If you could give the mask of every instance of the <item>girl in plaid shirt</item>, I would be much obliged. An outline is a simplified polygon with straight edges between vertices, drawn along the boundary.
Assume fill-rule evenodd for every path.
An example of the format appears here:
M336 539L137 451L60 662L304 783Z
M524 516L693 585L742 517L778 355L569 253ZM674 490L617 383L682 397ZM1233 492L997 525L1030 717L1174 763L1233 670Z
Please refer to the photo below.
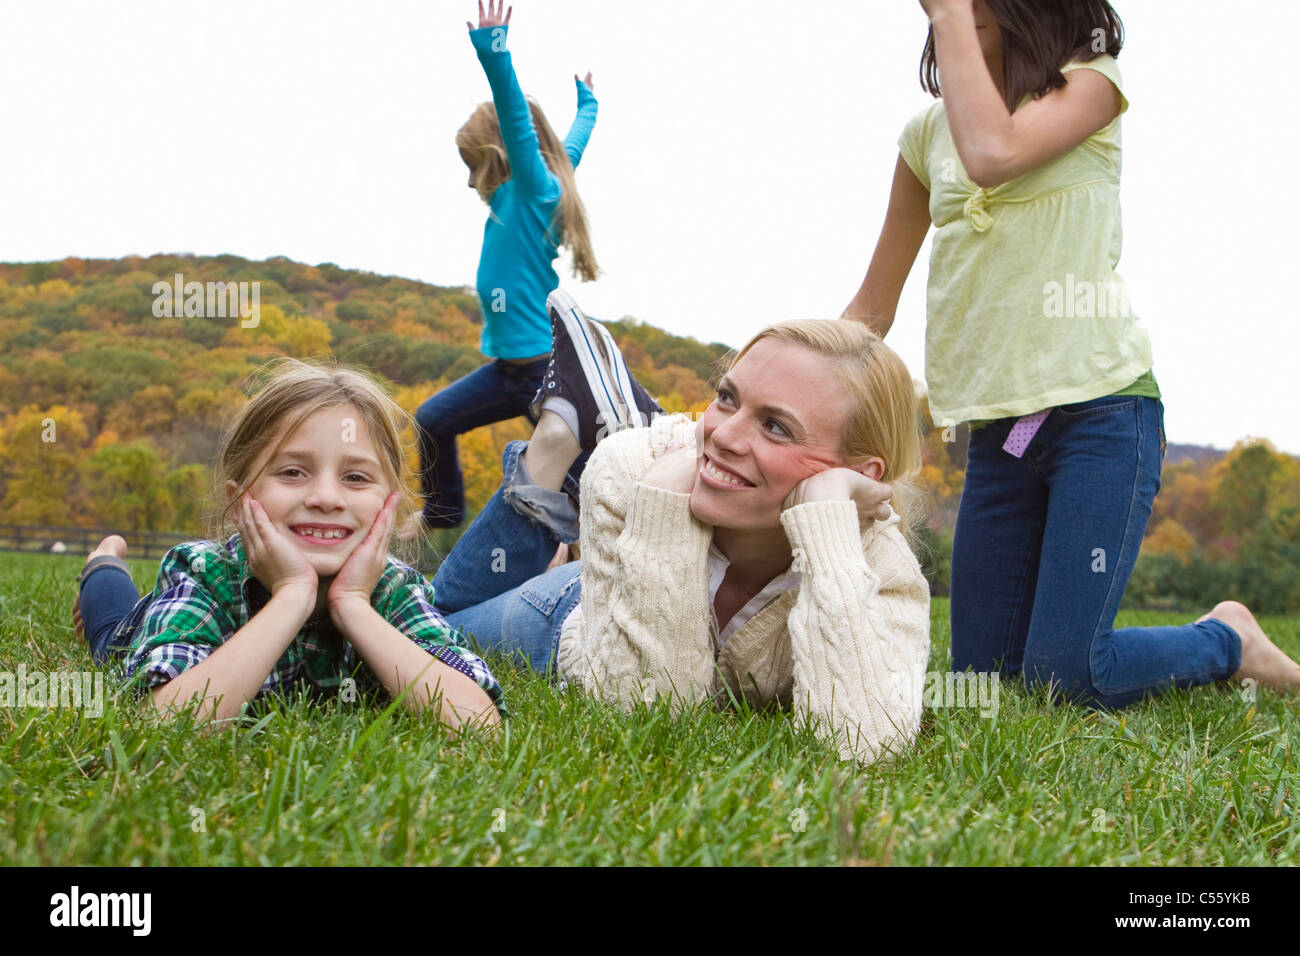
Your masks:
M427 583L419 573L387 554L399 508L405 507L404 450L400 435L406 414L366 375L346 367L285 360L272 367L269 381L238 413L218 445L213 484L225 506L218 519L219 540L179 544L164 557L153 592L140 599L124 561L126 542L116 535L103 539L81 572L74 621L98 662L124 654L127 674L150 691L155 708L165 716L192 702L204 717L228 718L257 696L303 686L325 693L337 692L354 673L359 684L383 688L418 713L436 701L440 720L453 727L469 722L495 725L504 713L499 686L486 666L433 608Z

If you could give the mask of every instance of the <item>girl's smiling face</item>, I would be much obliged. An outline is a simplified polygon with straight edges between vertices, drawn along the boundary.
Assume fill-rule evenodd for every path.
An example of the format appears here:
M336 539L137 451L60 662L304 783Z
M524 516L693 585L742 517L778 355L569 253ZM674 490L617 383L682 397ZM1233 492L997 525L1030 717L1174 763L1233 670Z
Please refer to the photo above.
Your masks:
M841 440L850 411L850 398L840 384L831 360L804 346L765 337L756 342L721 380L717 396L697 425L697 448L702 458L689 504L695 517L709 525L740 530L772 529L777 527L785 498L800 481L818 472L841 465Z
M275 528L302 551L322 579L335 575L368 533L392 490L364 419L356 406L346 404L322 408L308 416L280 446L269 460L259 459L257 467L266 464L248 492L261 505ZM230 494L237 490L233 482L227 483Z

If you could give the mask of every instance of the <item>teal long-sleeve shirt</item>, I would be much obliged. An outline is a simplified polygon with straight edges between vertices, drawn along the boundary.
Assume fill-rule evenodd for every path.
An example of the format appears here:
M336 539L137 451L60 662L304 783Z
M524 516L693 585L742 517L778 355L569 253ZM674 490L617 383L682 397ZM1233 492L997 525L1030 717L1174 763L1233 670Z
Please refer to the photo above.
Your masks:
M561 199L561 183L545 164L527 103L516 78L506 40L505 26L470 30L471 39L489 82L512 175L492 193L475 285L485 320L480 349L486 356L509 359L539 355L552 350L551 326L545 307L546 298L559 284L553 265L562 233L562 222L554 218ZM577 84L578 112L563 142L573 166L578 166L595 123L598 104L593 92L579 80Z

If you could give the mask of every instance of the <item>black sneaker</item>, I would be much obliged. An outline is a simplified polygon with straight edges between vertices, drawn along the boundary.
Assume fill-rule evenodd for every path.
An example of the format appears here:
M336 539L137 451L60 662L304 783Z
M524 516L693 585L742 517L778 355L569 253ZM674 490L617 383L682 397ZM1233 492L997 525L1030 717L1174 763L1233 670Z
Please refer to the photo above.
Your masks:
M553 351L542 385L532 404L533 416L539 415L546 398L561 398L571 403L576 411L579 428L577 436L583 451L591 451L604 436L623 429L647 425L652 418L665 412L629 374L620 351L609 332L598 323L586 317L570 295L558 288L548 296L547 305L552 322Z

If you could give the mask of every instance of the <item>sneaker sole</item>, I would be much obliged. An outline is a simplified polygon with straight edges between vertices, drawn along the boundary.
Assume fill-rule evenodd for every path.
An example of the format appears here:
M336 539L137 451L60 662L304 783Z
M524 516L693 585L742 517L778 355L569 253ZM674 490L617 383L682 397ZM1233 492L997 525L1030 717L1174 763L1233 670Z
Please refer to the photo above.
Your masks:
M605 426L606 434L629 427L629 417L620 412L620 401L624 396L618 387L617 372L608 368L600 353L600 344L614 344L608 332L596 322L586 318L573 298L558 288L547 299L548 311L562 322L575 349L589 389L597 406L597 424ZM624 380L628 376L617 347L610 349L604 349L610 356L616 356ZM630 403L624 403L623 408L629 407Z
M598 323L592 323L604 340L606 345L605 353L609 357L615 386L622 401L622 427L641 427L650 423L640 420L644 417L636 403L632 381L621 352L608 330Z

